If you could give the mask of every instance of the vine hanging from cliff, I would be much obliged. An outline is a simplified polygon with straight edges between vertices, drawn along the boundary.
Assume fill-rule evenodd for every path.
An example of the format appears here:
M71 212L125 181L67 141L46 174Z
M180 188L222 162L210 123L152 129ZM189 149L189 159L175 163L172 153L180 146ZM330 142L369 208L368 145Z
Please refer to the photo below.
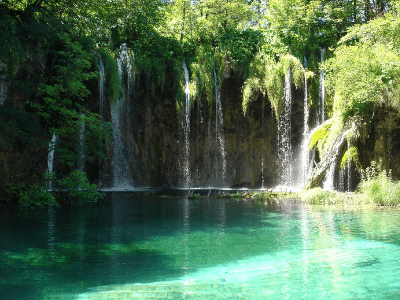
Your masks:
M259 94L267 95L270 102L274 110L276 118L279 119L280 112L282 108L282 102L286 72L290 68L292 72L292 83L298 88L304 87L304 70L299 60L293 56L288 54L280 56L278 61L266 54L260 53L253 61L250 65L249 77L245 82L243 88L243 100L242 104L244 113L246 113L248 105L251 101L254 101Z

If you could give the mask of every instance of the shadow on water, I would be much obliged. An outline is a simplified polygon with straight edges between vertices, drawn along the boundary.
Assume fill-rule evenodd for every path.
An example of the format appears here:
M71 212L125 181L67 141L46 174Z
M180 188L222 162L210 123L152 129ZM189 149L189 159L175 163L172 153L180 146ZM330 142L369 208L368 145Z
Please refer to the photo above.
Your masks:
M145 283L180 277L187 273L194 273L200 268L230 261L238 258L230 252L230 241L226 234L239 238L245 236L252 240L258 238L253 228L278 227L274 222L275 216L259 218L260 210L266 211L266 208L249 200L244 203L238 200L209 198L188 200L186 192L178 189L132 192L108 192L105 198L93 204L62 203L58 208L52 207L35 211L9 206L4 211L0 223L2 242L0 246L0 292L2 300L32 299L32 295L42 294L47 289L58 290L63 293L85 292L89 287L131 283ZM207 259L191 254L192 247L202 243L204 241L205 253L211 253ZM260 253L265 250L265 245L261 243L244 253L242 257Z

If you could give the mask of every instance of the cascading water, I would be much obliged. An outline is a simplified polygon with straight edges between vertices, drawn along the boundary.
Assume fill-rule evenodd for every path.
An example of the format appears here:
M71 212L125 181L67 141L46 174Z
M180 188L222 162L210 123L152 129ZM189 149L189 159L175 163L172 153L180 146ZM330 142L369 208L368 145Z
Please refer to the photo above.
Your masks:
M280 114L279 121L279 142L278 157L280 165L280 184L289 188L292 184L292 158L291 135L291 116L292 104L291 81L291 70L292 69L288 68L285 80L284 93L282 109Z
M207 168L208 172L212 171L211 154L211 119L208 119L207 126L207 151L206 156ZM207 174L207 183L208 187L210 187L212 186L211 177L212 179L212 174L210 173Z
M351 147L350 142L351 141L347 140L347 149L348 153L347 166L347 191L350 192L351 188Z
M333 162L330 166L327 172L325 177L325 181L323 182L323 186L324 190L333 190L334 188L334 174L336 167L338 163L337 161L339 156L339 149L335 149L334 154ZM349 132L350 132L350 129L343 133L339 142L337 145L341 145Z
M321 56L320 75L320 79L319 98L318 113L317 115L318 119L317 121L317 125L323 124L325 121L325 73L323 68L322 65L324 62L324 60L325 48L321 48L320 51Z
M54 157L55 149L57 141L57 137L54 131L52 137L52 138L50 142L49 141L49 146L48 148L49 150L47 162L47 173L51 175L53 173L54 165ZM50 178L48 182L48 189L51 190L52 188L52 179Z
M304 112L303 138L301 146L301 180L300 185L303 186L305 185L309 174L309 155L308 144L310 136L309 133L309 126L308 122L309 120L308 97L308 93L307 70L307 60L304 56L304 106L303 104Z
M190 168L189 164L190 144L190 111L191 113L190 106L190 82L189 71L185 62L183 59L183 67L185 78L185 97L184 120L183 124L184 134L184 160L183 165L184 185L185 189L190 187Z
M106 81L105 74L105 68L103 60L102 60L100 55L98 55L99 60L97 65L99 72L99 113L102 119L104 120L105 102L105 83L106 85L105 79Z
M339 169L339 180L338 178L339 184L339 191L340 191L344 192L345 190L344 179L345 171L343 167L340 171Z
M264 101L262 101L262 119L261 126L262 138L261 155L261 189L264 189L264 152L264 115Z
M216 171L215 185L219 185L220 187L224 187L226 183L225 184L226 172L226 158L225 141L223 129L223 115L222 106L219 87L217 74L214 63L214 76L216 104L215 114L216 120L215 130L216 132L216 145L219 150L219 155L216 155L217 160L215 165ZM218 175L218 170L220 172Z
M128 50L127 45L123 44L120 48L119 56L117 59L118 72L120 81L120 96L111 104L111 112L113 135L113 157L112 161L113 183L113 188L128 188L132 187L133 183L132 177L129 170L128 163L124 152L125 148L124 142L122 138L122 132L121 123L123 119L125 102L131 97L131 71L132 67L131 60Z
M200 148L199 141L200 141L199 136L199 124L203 124L204 121L201 114L200 102L198 98L197 101L197 117L196 136L196 158L199 157L199 146ZM200 175L199 164L198 160L196 160L196 164L195 185L197 188L200 184ZM197 84L198 88L200 85L200 81L198 77L197 79ZM205 146L203 145L202 145L203 147Z
M99 72L99 114L103 121L105 120L105 105L106 100L105 93L106 80L105 73L105 68L104 63L100 55L98 55L98 63L97 65ZM102 187L103 185L103 162L101 158L99 160L99 186Z

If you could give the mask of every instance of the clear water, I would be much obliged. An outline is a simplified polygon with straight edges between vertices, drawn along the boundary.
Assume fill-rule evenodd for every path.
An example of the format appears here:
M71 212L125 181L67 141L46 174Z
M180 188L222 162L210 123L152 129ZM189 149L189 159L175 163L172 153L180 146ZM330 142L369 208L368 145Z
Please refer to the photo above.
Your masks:
M87 206L65 205L60 208L34 212L3 208L0 220L0 300L45 299L362 299L400 299L400 233L399 210L351 210L313 207L291 202L264 205L256 201L223 199L209 199L189 200L184 197L148 195L129 193L110 193L103 202Z

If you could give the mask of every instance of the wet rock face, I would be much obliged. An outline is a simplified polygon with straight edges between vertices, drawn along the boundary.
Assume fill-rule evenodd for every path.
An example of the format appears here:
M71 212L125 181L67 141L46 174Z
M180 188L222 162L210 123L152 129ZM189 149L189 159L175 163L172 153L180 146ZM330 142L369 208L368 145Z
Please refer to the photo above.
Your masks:
M9 86L9 82L7 79L6 72L7 74L7 67L4 63L0 63L0 106L3 105L8 97Z
M204 94L192 104L190 120L190 148L189 153L190 187L224 186L229 187L272 187L278 183L277 169L278 125L268 99L260 94L256 101L249 104L248 112L245 117L242 108L242 92L243 78L232 72L221 83L221 95L223 118L223 137L225 144L226 173L223 174L221 149L216 130L215 102L208 103ZM178 114L175 101L176 91L175 77L172 69L162 89L158 86L152 94L149 88L150 77L143 73L136 77L133 100L126 104L126 116L123 122L126 155L129 159L129 166L137 186L183 186L185 181L183 177L184 143L182 124L183 116ZM296 150L301 142L303 121L302 110L303 94L297 90L295 98L295 108L293 112L293 123L296 127L293 131L293 142Z
M43 128L35 114L26 109L26 105L28 101L36 102L41 95L39 88L41 81L42 67L46 61L45 55L39 51L32 51L32 53L27 51L25 60L13 70L13 76L7 77L7 67L4 63L0 63L0 122L3 126L0 133L0 176L0 199L6 188L6 181L8 178L17 182L24 182L27 184L40 184L42 176L46 169L47 155L47 148L39 143L45 139ZM37 143L32 140L36 139Z
M392 109L384 108L375 111L374 117L369 125L369 135L365 142L357 145L359 150L361 163L364 168L370 165L371 161L376 161L378 164L381 159L383 168L392 170L393 179L400 179L400 117L397 111Z
M277 169L278 125L268 99L260 94L257 99L249 104L247 114L243 115L242 96L243 77L231 71L227 73L221 84L221 98L223 118L223 133L226 167L226 173L221 172L223 168L220 144L217 137L215 101L208 103L204 94L192 103L190 122L190 146L189 159L190 187L198 187L217 186L258 188L262 186L271 187L278 184ZM171 65L167 71L164 84L152 87L153 79L144 72L137 74L133 83L133 94L123 105L123 115L120 121L124 146L123 152L135 186L184 186L183 167L184 144L182 124L182 117L176 109L177 77ZM38 75L46 64L46 57L32 57L19 68L14 81L14 87L7 90L8 100L13 107L24 110L27 101L38 101L41 96L39 88L40 82ZM100 184L104 187L112 185L112 146L106 151L109 161L101 161L97 158L92 158L86 162L85 168L91 182ZM0 158L3 166L7 166L14 161L25 162L31 155L37 163L35 167L38 179L46 171L47 153L46 146L33 153L19 154L15 157L9 152L0 152ZM304 94L293 88L294 101L292 111L292 143L295 150L301 144L303 121L302 105ZM92 95L87 101L87 108L94 112L99 112L99 87L97 79L87 82ZM106 109L103 118L107 121L111 121L111 109ZM18 173L30 173L21 167ZM4 169L1 175L3 179L6 175ZM25 86L22 82L34 82Z

